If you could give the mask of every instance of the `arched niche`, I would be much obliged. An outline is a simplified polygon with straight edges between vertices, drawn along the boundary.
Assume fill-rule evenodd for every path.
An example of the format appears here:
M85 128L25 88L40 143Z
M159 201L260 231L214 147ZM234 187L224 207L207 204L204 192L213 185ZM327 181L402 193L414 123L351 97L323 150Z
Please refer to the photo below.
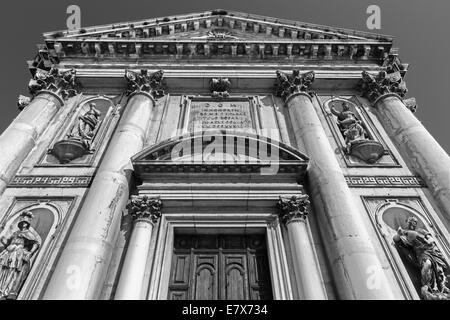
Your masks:
M22 279L15 288L19 288L9 295L7 299L15 299L23 290L31 285L39 272L45 264L43 260L48 254L49 247L56 229L61 219L60 211L56 206L46 203L37 203L20 209L13 212L3 219L1 223L2 227L0 235L7 244L0 243L0 254L6 250L14 237L15 232L19 231L18 223L23 219L22 215L24 211L31 212L33 216L30 222L29 230L38 245L37 251L33 255L27 268L30 269L21 275Z
M333 129L336 133L339 141L345 154L357 161L361 160L365 163L372 164L377 163L385 153L385 148L381 142L377 138L375 134L365 118L362 114L360 109L354 101L340 97L335 97L325 101L324 105L329 116L333 119L332 124Z
M375 216L377 225L384 239L390 255L393 260L405 287L411 292L414 290L412 297L417 298L421 298L421 269L418 262L410 251L399 245L394 242L394 238L399 228L407 229L407 218L412 217L417 218L417 229L423 229L430 233L435 240L438 248L443 254L447 265L446 276L450 280L450 267L449 263L450 259L448 247L433 223L429 218L414 208L400 202L394 201L388 201L378 208Z
M101 144L108 128L108 125L111 121L112 115L117 111L117 105L108 97L101 95L90 97L80 102L76 108L75 114L67 125L62 130L53 143L46 156L44 162L48 164L82 164L90 161L89 160ZM90 145L84 149L83 144L71 141L74 136L76 137L80 122L85 115L89 112L91 103L95 106L95 110L99 112L98 122L94 131L93 138L89 141ZM63 156L68 153L69 155L76 154L76 156L68 157ZM74 148L76 149L74 153Z

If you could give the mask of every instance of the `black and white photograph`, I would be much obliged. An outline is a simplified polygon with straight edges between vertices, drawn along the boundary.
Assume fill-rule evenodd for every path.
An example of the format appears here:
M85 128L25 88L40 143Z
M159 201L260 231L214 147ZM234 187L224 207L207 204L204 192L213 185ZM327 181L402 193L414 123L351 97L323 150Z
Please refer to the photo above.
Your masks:
M150 1L16 1L2 3L0 24L3 29L0 124L0 300L143 300L156 308L162 300L169 319L246 318L276 319L285 302L288 309L303 305L301 300L450 300L450 107L447 95L450 90L450 2L442 0L359 0L314 1L310 0Z

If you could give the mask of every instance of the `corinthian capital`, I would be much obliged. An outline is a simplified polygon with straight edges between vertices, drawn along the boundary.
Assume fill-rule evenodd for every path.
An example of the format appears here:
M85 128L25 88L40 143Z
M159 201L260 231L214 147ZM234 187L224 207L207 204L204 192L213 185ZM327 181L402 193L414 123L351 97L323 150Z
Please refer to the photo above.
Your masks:
M290 197L280 197L277 205L279 212L279 216L282 222L286 223L286 224L294 220L300 219L305 220L309 212L309 205L310 203L308 199L308 195L302 195L298 196L294 195Z
M128 70L125 71L125 76L127 83L127 94L129 95L136 92L144 92L149 94L155 98L161 97L165 94L163 88L163 78L164 72L161 70L151 74L149 74L147 70L143 69L139 73Z
M162 203L159 197L157 198L151 198L147 196L133 196L128 206L128 209L132 217L136 220L146 220L155 224L161 216Z
M368 72L364 71L362 73L362 78L359 85L362 92L362 96L366 97L369 101L373 102L381 96L390 93L394 93L398 95L402 98L406 95L407 91L406 83L403 80L400 71L396 71L391 73L387 73L386 71L382 71L376 76L371 76Z
M301 75L299 70L293 70L292 75L288 75L278 70L276 72L277 78L275 82L275 88L274 86L275 95L281 97L285 100L291 95L300 92L305 92L310 93L309 89L315 79L315 73L316 72L312 71L302 74Z
M34 96L38 94L42 90L53 92L64 100L73 96L77 95L76 73L75 69L68 70L63 72L56 68L52 68L48 71L46 71L41 69L37 69L33 77L30 81L28 86L30 93Z

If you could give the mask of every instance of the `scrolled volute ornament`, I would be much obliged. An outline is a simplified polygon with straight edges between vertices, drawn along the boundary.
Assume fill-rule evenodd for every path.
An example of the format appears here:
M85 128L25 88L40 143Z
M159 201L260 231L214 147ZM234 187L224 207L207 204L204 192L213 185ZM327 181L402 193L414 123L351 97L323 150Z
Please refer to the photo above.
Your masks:
M278 202L277 201L278 214L282 222L286 224L294 220L305 220L309 212L309 206L310 204L308 195L301 194L303 195L294 195L290 197L284 197L280 196Z
M76 82L76 70L72 69L65 71L61 71L57 68L53 67L48 71L46 71L41 69L37 69L33 77L30 81L28 85L29 92L35 97L40 91L47 91L52 92L62 98L63 100L74 96L78 93L77 88L78 86Z
M161 216L162 202L159 197L153 198L146 196L133 196L129 204L128 205L128 209L130 214L134 220L146 220L151 222L156 223Z
M133 93L144 92L150 94L154 98L158 98L164 96L164 85L163 80L164 72L161 70L155 72L151 74L148 73L148 70L144 69L140 70L140 72L135 72L127 69L125 72L125 78L127 82L127 96Z
M276 79L274 89L275 95L281 97L285 100L291 95L296 93L303 92L307 93L311 95L314 93L310 89L310 88L315 79L315 72L311 71L301 74L299 70L293 70L292 75L288 75L280 70L276 70Z

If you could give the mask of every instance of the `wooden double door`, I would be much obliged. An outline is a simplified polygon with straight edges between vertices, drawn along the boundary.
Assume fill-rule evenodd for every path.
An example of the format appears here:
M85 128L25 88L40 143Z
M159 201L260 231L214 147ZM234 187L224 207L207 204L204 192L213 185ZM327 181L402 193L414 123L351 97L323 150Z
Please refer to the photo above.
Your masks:
M168 299L177 300L267 300L272 299L272 292L265 237L264 235L175 235Z

